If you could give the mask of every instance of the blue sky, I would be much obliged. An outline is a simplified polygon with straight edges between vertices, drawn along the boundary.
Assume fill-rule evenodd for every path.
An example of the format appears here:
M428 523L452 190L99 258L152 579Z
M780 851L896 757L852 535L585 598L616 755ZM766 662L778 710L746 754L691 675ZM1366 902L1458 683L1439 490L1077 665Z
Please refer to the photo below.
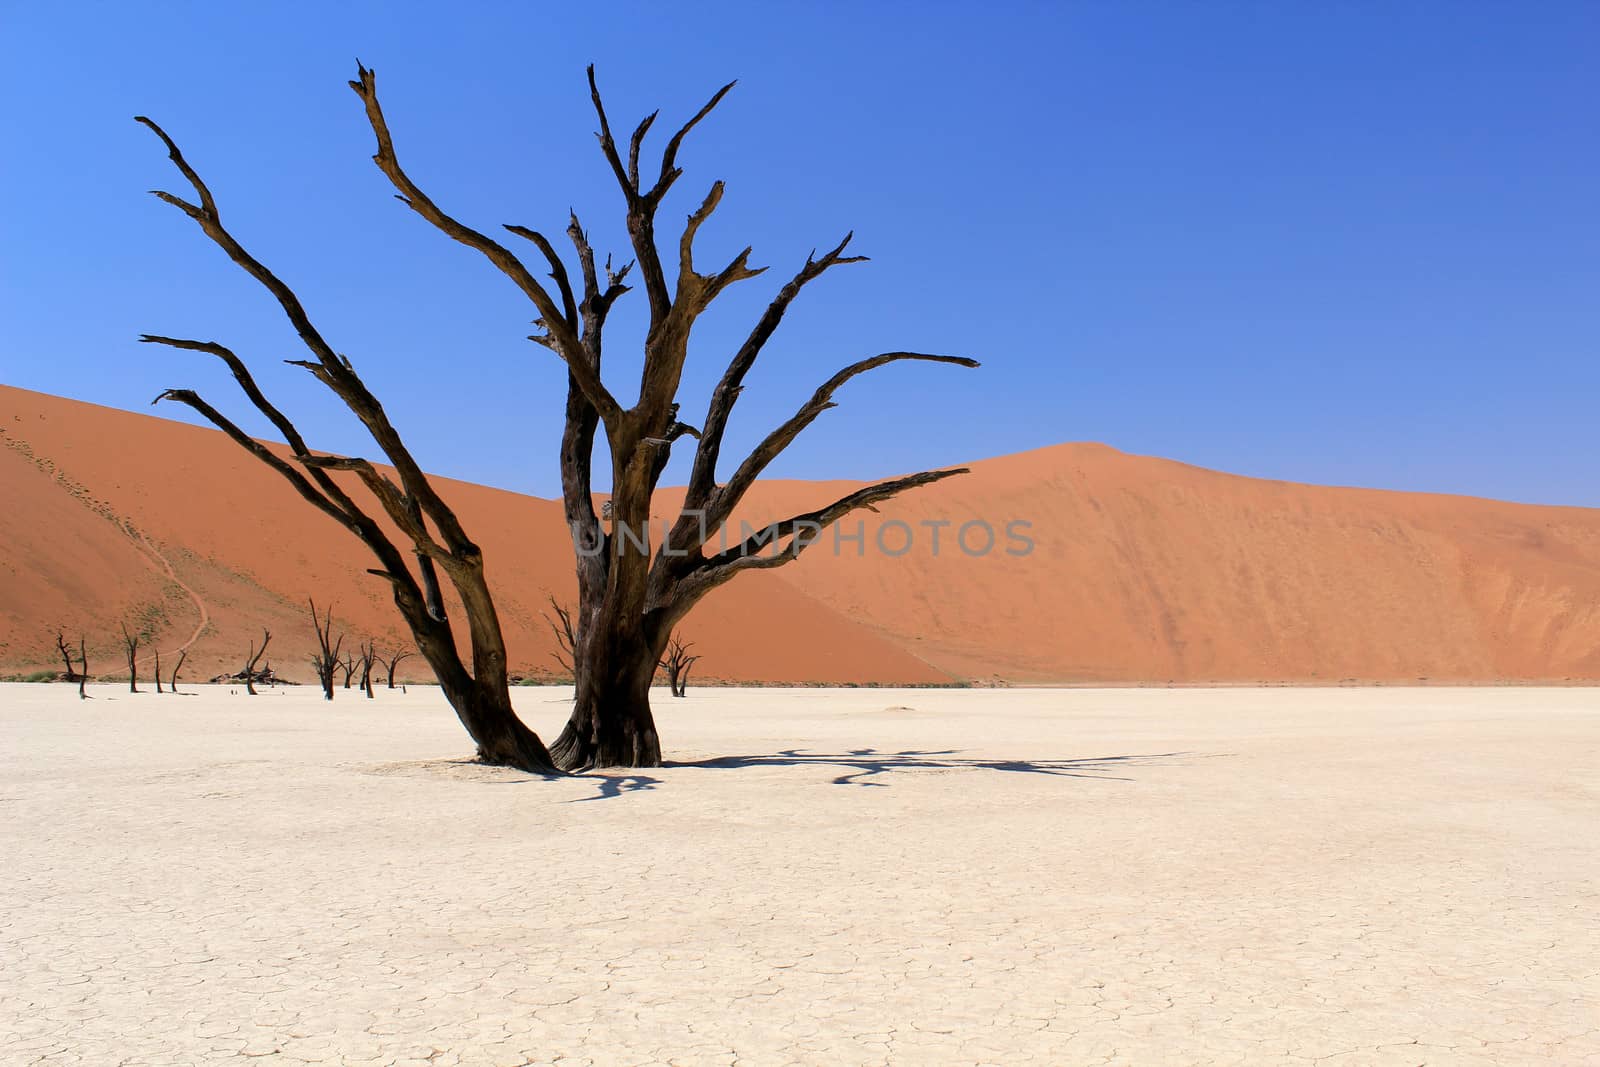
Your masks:
M4 5L0 31L7 153L0 175L0 382L140 411L162 388L189 384L243 419L247 409L217 365L134 343L143 331L217 339L244 355L318 448L372 453L356 425L304 373L276 362L302 354L270 301L183 217L143 191L182 184L134 113L162 121L210 182L234 233L299 291L326 334L357 363L431 470L553 496L564 374L551 354L524 341L531 309L502 276L398 205L375 166L359 103L345 85L358 57L374 68L403 161L437 200L480 229L512 221L557 234L576 206L599 248L626 252L618 195L593 139L582 67L594 61L618 126L660 106L669 130L728 78L741 84L681 155L686 172L661 216L675 223L719 177L729 193L699 243L707 262L751 244L770 275L739 286L701 321L680 399L695 422L735 340L805 253L853 228L871 264L836 270L807 292L749 381L726 452L755 441L842 364L900 348L978 356L982 371L902 364L858 380L773 470L774 476L867 478L1081 439L1257 476L1600 506L1594 406L1600 391L1599 6L1594 5L1102 3L1055 5L477 5L447 16L439 5ZM642 293L630 293L608 332L612 388L632 397Z

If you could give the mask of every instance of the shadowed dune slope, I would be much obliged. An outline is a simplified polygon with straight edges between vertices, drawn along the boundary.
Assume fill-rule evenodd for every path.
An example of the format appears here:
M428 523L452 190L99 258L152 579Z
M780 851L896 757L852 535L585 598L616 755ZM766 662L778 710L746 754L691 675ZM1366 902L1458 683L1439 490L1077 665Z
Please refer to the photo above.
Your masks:
M846 519L789 568L745 576L716 591L686 623L706 677L783 682L1251 682L1600 680L1600 511L1428 495L1310 486L1242 478L1085 443L973 463L971 472ZM331 601L352 636L400 641L393 610L360 545L215 431L0 386L0 490L9 504L0 517L0 667L50 666L55 626L89 632L92 668L112 665L118 618L141 619L164 652L191 640L203 604L211 619L191 649L192 678L233 668L260 627L273 629L274 666L304 679L311 642L303 598ZM570 549L556 502L440 479L443 492L486 552L516 670L548 669L552 642L541 618L546 592L572 597ZM822 505L861 483L778 482L757 485L739 521L755 524ZM427 669L412 659L400 673L423 679ZM666 490L656 511L669 516L676 493Z

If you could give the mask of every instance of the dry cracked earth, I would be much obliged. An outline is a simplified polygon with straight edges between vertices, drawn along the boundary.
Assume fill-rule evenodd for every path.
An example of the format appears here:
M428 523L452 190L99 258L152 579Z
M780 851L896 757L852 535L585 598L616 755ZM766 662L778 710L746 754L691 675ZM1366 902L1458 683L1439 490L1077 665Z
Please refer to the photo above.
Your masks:
M656 703L672 767L547 780L465 763L466 738L432 689L323 703L310 690L139 697L101 686L81 705L69 686L0 686L0 954L0 1061L10 1064L1182 1064L1413 1065L1600 1064L1600 694L1593 690L1302 689L974 691L702 690ZM561 690L518 690L524 716L551 735L565 714Z

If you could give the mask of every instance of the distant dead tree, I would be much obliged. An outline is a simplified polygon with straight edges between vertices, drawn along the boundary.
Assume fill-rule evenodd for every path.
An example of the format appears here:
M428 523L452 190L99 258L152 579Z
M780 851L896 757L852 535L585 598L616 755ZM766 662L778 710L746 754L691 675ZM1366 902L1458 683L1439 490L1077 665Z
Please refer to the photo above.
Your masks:
M160 695L163 691L160 666L159 650L158 646L154 652L154 662L153 673L156 686L156 692Z
M386 680L387 688L395 689L395 678L398 665L404 659L413 656L414 652L402 648L398 648L386 657L380 657L380 661L384 664L386 672Z
M375 645L370 640L361 644L359 660L361 670L360 683L360 688L370 700L374 697L371 675L374 664L378 661Z
M73 665L72 653L64 638L64 631L58 630L56 641L58 652L63 658L66 668L65 680L69 683L79 681L79 677Z
M665 657L657 665L667 672L670 690L673 697L681 698L686 696L687 679L690 669L701 656L688 654L693 645L682 640L677 634L673 634L668 641Z
M373 160L406 205L443 234L485 256L531 302L538 331L530 338L563 361L567 385L560 462L565 517L573 534L579 597L572 619L576 704L563 732L548 749L511 708L505 643L479 547L424 473L353 364L320 332L291 288L245 249L223 223L211 191L164 130L143 116L194 193L192 201L162 190L154 194L183 213L277 301L312 358L296 362L336 395L367 428L393 475L364 458L313 452L291 421L268 400L235 352L215 342L148 335L141 340L209 354L225 362L247 399L285 438L289 459L258 442L191 389L168 389L156 399L185 403L286 480L302 497L367 544L419 649L485 762L544 772L603 766L657 766L662 753L649 701L650 684L672 631L704 595L741 573L788 564L840 517L965 471L960 469L923 472L870 485L814 510L780 519L724 549L714 540L757 479L833 402L835 391L860 374L903 360L977 367L966 358L894 350L854 362L828 379L793 415L766 435L724 481L717 476L724 433L749 371L801 290L830 269L866 258L846 253L850 235L819 257L814 252L779 290L728 361L699 429L680 421L677 395L695 321L725 290L764 271L749 264L749 247L706 274L696 259L695 238L719 205L725 186L714 182L675 240L657 241L657 212L681 175L677 155L685 139L734 86L724 86L666 142L654 175L641 164L642 148L657 114L648 115L619 149L591 67L587 75L604 159L621 192L635 262L600 267L586 232L574 214L565 229L576 255L576 278L544 234L516 224L504 228L538 250L537 271L501 243L444 211L402 168L371 70L359 65L352 87L377 142ZM636 265L649 310L638 398L630 407L612 393L601 374L602 330ZM687 436L697 441L682 507L657 549L649 536L652 498L675 443ZM611 473L609 524L596 515L591 472L598 432L603 428ZM471 664L462 660L440 591L438 570L451 582L462 604ZM399 545L332 475L343 471L359 479L403 538ZM675 278L661 253L676 252Z
M258 649L252 641L241 675L245 682L247 693L252 696L257 695L254 683L261 677L257 672L256 667L266 650L272 636L270 631L264 628L262 643Z
M127 660L130 677L129 681L131 693L138 693L136 655L141 638L136 634L130 633L124 623L119 623L123 634Z
M318 639L319 651L311 660L324 693L325 699L331 701L334 697L334 672L340 666L339 651L344 635L338 635L336 639L332 633L332 621L331 604L327 610L325 618L319 618L314 600L310 600L311 615Z
M343 672L343 678L342 687L346 689L350 688L353 675L357 667L357 661L354 654L346 652L341 660L336 664L337 668Z
M83 639L80 635L80 646L79 650L80 660L80 670L78 676L80 700L87 699L85 688L88 673L88 669L85 644Z
M548 600L552 613L543 613L543 617L554 635L557 643L557 649L551 653L551 658L564 673L575 675L575 665L574 656L577 643L573 625L571 610L558 602L553 596L549 596Z
M174 694L178 693L178 677L187 655L186 649L180 649L178 662L173 667L170 675L169 684L169 691Z

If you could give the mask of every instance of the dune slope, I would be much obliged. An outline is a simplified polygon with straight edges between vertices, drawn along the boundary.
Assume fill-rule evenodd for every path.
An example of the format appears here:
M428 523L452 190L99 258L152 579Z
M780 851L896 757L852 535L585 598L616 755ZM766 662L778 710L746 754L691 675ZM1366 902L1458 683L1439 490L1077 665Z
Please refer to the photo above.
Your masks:
M744 577L714 592L684 627L703 655L700 676L745 681L924 684L946 682L1088 683L1600 681L1600 511L1439 496L1312 486L1242 478L1086 443L975 462L971 472L848 519L788 568ZM139 623L165 655L191 641L191 678L236 669L250 639L271 628L276 668L303 679L312 642L304 598L330 603L352 637L401 642L393 612L359 545L214 431L0 386L0 488L9 504L0 517L0 668L50 667L56 626L88 634L93 668L116 659L118 620ZM487 553L516 670L546 671L553 643L541 616L547 596L572 597L570 550L557 503L444 479L439 485ZM758 484L738 521L756 524L823 504L861 483L776 482ZM675 493L665 490L657 512L671 515ZM415 659L400 673L426 677Z

